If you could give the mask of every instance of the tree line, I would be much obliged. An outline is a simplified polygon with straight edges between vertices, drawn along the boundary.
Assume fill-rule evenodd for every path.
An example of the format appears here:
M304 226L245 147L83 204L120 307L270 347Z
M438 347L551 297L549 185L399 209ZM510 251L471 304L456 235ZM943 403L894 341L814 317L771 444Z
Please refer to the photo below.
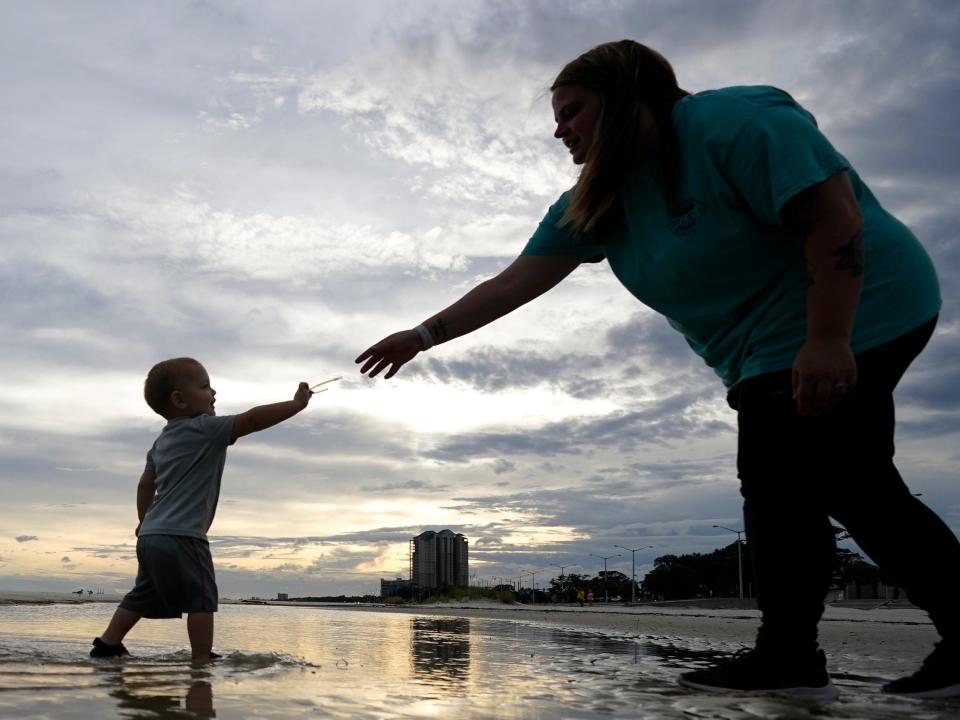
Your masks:
M738 545L737 541L711 552L680 555L667 554L656 558L652 569L631 588L631 578L619 571L600 572L595 575L571 572L552 579L546 587L536 589L535 595L529 587L519 588L506 584L483 590L483 595L504 601L511 601L515 598L527 603L577 602L578 591L592 591L595 603L604 602L604 597L613 602L625 602L634 597L638 600L676 600L696 598L733 598L739 596ZM861 588L872 588L873 594L866 597L876 597L877 586L882 580L879 569L856 552L838 547L834 557L832 584L836 588L845 590L851 584ZM741 548L744 597L755 597L755 585L749 543L743 543ZM443 588L434 589L430 594L440 597L461 598L467 590L481 592L475 588ZM411 591L408 587L399 590L398 595L405 600L412 600ZM834 527L838 541L849 537L842 528Z
M654 559L654 566L633 588L637 600L671 600L708 597L739 597L738 554L737 541L727 546L708 553L696 553L681 555L664 555ZM593 590L595 602L603 602L605 588L607 597L612 600L626 601L631 598L631 578L618 571L600 572L595 575L572 573L551 580L547 589L537 591L537 602L576 602L578 590ZM835 553L832 582L835 587L844 588L851 583L861 586L876 586L882 579L878 568L858 553L839 547ZM744 597L752 597L755 593L755 584L748 542L742 545L742 565ZM842 538L842 529L836 528L838 536ZM527 588L525 599L529 599L530 592Z

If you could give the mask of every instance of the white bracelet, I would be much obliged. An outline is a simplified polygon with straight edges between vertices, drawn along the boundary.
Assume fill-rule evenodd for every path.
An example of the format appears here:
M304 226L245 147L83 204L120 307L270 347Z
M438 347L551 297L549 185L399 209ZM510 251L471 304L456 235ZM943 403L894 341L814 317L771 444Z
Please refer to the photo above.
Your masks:
M419 335L422 343L422 350L427 350L435 345L434 339L426 326L421 324L415 328Z

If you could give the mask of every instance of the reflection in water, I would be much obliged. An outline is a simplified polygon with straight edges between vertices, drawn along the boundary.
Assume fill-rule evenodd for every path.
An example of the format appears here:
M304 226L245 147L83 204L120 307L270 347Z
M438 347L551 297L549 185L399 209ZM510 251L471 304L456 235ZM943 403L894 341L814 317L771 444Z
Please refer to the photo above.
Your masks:
M213 699L212 686L209 681L198 680L194 680L191 684L185 697L185 707L187 711L192 713L198 717L207 718L211 718L216 717L216 713L213 707Z
M216 718L213 702L213 691L210 672L202 669L184 668L182 664L159 665L123 664L119 663L114 665L94 665L94 672L101 676L109 694L116 702L120 717L136 719L184 717L184 711L190 716L198 718Z
M468 678L470 667L470 633L471 627L469 618L434 618L413 616L411 620L411 660L415 677L432 684L439 682L447 683L451 681L462 682Z
M685 670L691 668L705 668L729 659L734 652L744 645L712 647L708 640L701 637L697 645L680 643L676 638L665 638L666 642L659 642L657 638L650 637L645 645L645 653L659 659L662 666Z

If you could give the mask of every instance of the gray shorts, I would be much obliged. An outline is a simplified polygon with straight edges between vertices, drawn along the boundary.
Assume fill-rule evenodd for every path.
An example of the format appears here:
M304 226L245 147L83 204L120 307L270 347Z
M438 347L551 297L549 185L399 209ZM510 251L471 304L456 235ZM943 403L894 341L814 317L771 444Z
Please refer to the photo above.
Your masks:
M119 606L144 617L154 619L182 617L182 613L205 612L217 612L218 596L212 559L207 541L192 537L169 535L147 535L138 538L137 546L138 572L134 588L123 599Z

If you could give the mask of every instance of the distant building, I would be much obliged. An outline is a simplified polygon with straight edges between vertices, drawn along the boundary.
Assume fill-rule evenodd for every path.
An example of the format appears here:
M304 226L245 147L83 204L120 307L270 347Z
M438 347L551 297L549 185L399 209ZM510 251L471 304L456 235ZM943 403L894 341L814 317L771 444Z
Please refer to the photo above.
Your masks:
M410 576L412 584L415 588L432 589L444 586L466 587L469 583L468 560L468 541L463 535L446 529L438 532L426 531L411 539L410 547Z
M393 580L380 580L380 598L397 597L404 597L409 598L410 592L411 580L398 577Z
M280 601L287 601L288 599L288 593L282 593L278 592L277 596L277 600Z

